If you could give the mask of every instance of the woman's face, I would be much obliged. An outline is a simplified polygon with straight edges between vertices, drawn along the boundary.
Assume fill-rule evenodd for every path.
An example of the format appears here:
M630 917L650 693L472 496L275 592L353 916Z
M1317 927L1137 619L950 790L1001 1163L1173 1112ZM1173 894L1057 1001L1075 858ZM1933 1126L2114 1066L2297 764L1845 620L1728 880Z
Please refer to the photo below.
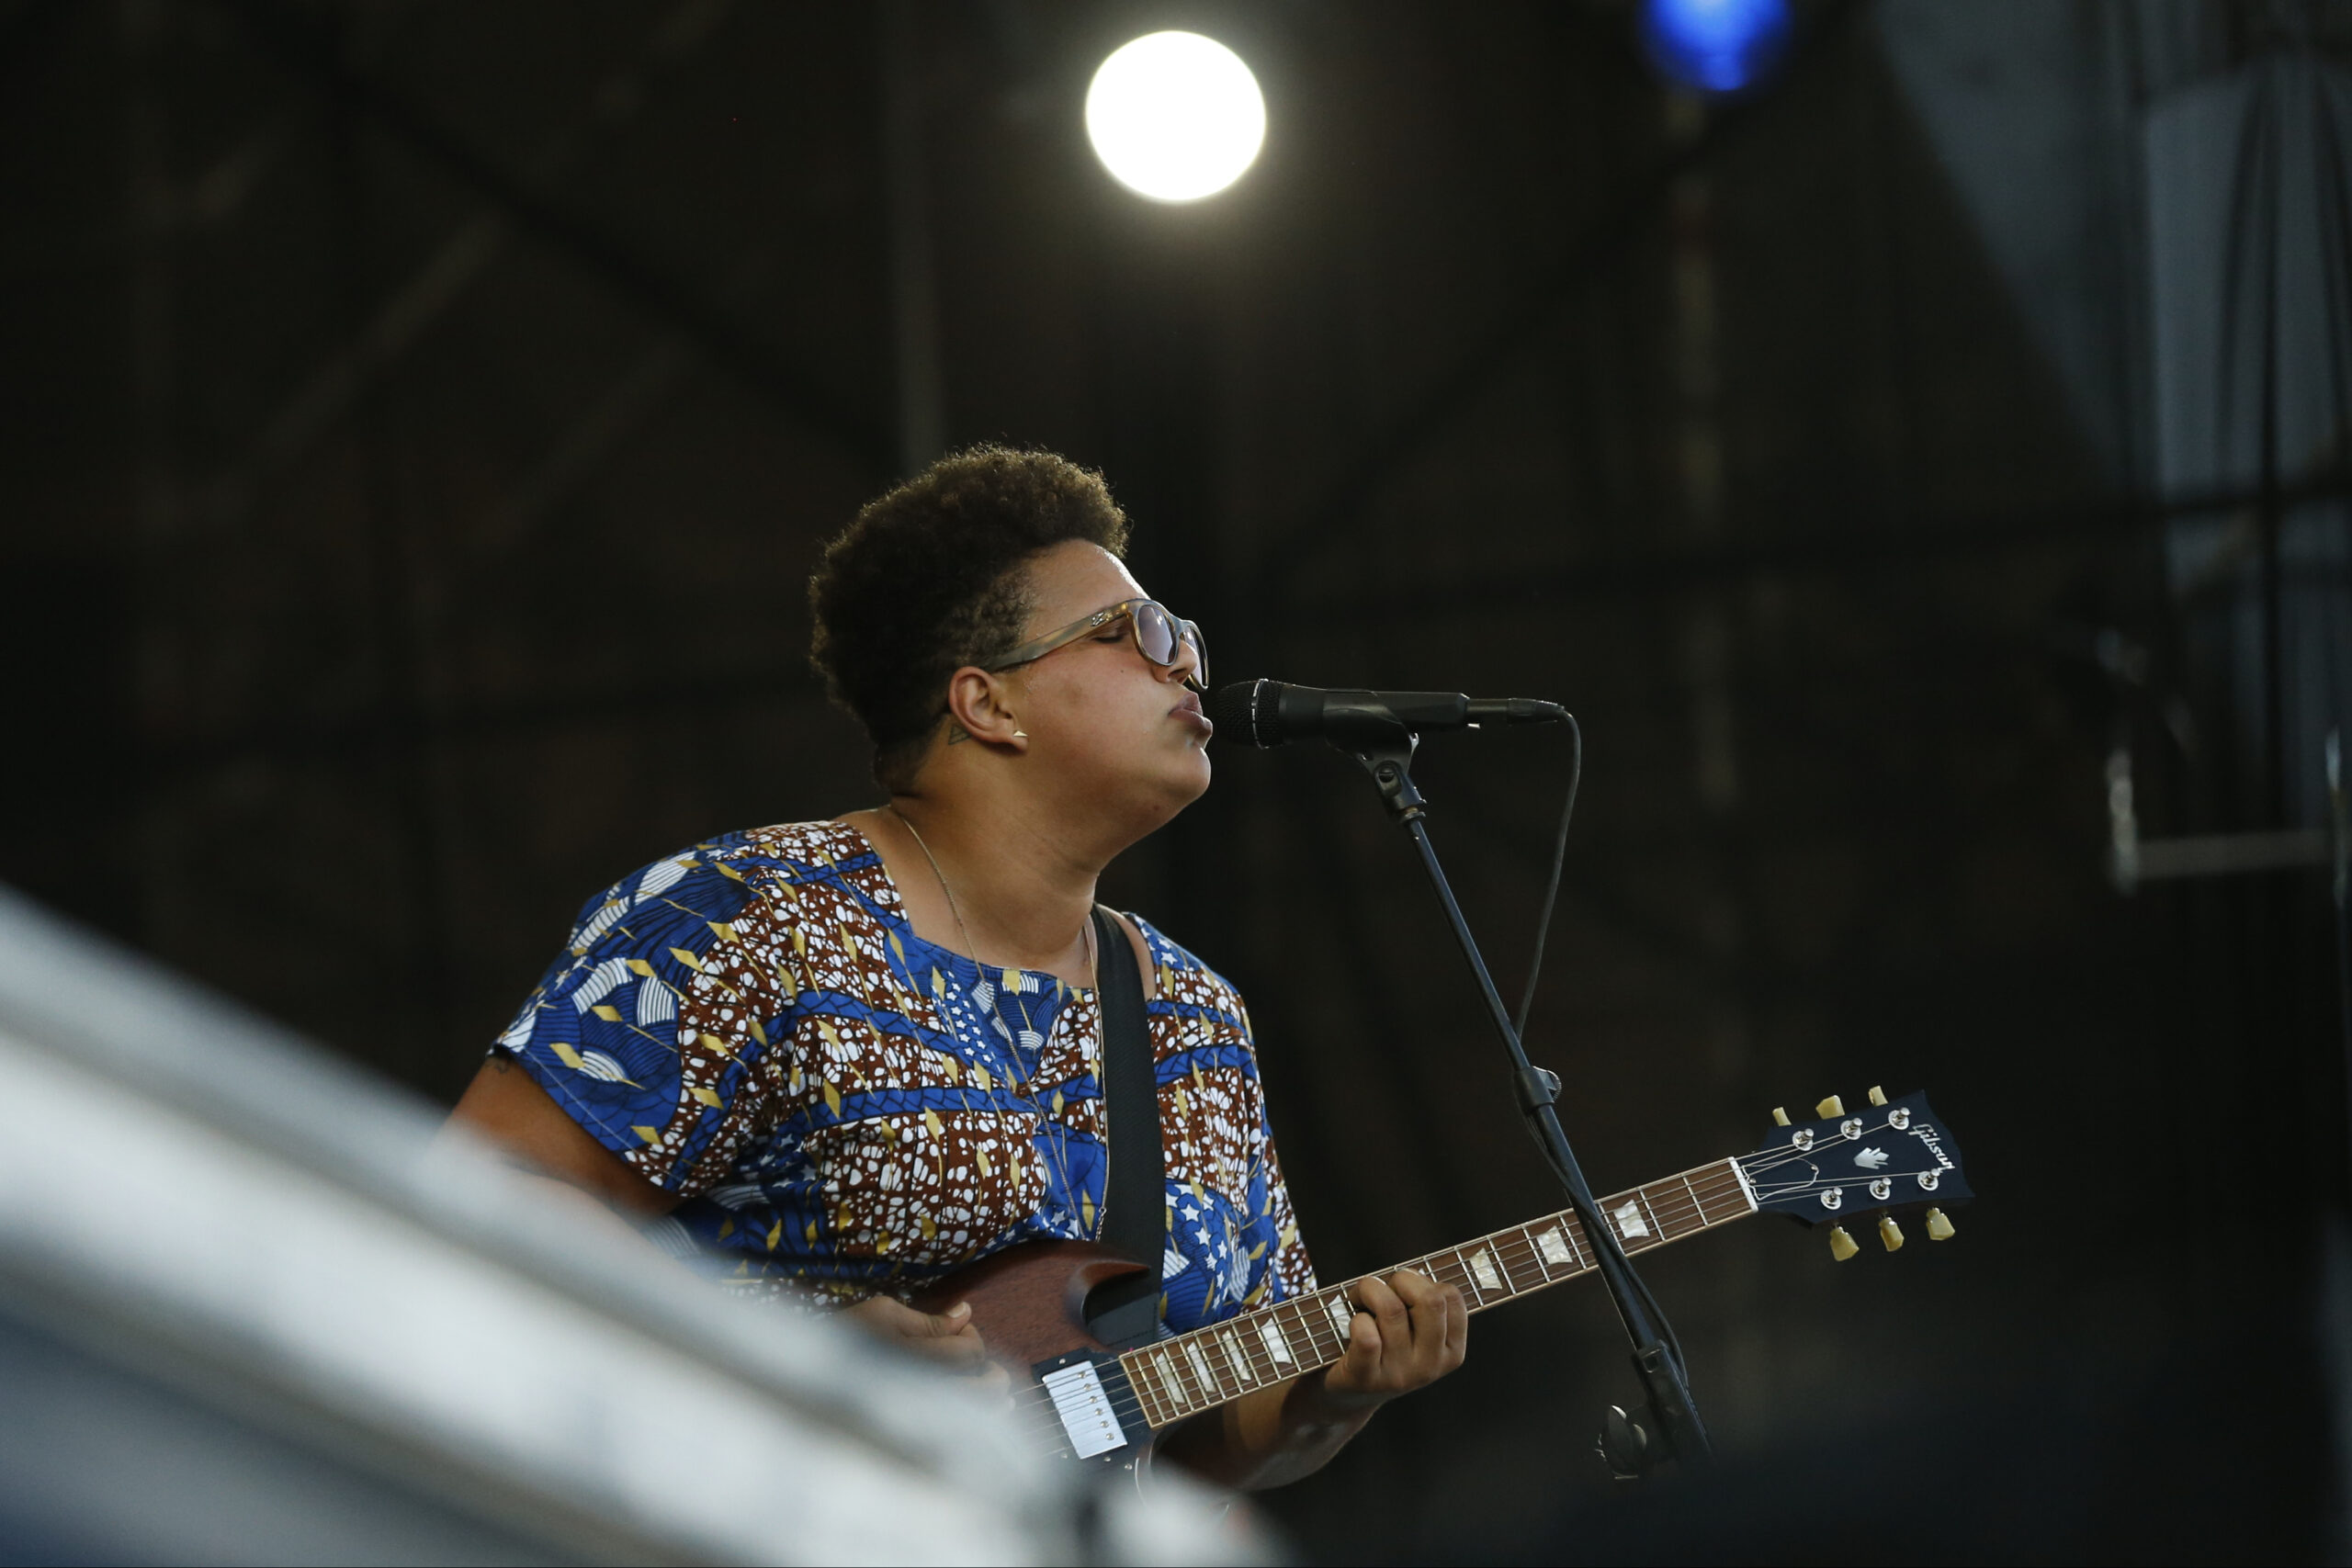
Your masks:
M1123 618L1005 674L1009 698L1029 739L1029 754L1046 779L1081 803L1116 806L1150 818L1152 827L1172 817L1206 790L1212 771L1204 748L1213 728L1184 678L1194 673L1192 654L1184 649L1174 667L1163 669L1142 656L1127 618ZM1148 596L1119 559L1093 544L1072 541L1044 551L1026 570L1032 608L1021 638L1040 637L1123 601Z

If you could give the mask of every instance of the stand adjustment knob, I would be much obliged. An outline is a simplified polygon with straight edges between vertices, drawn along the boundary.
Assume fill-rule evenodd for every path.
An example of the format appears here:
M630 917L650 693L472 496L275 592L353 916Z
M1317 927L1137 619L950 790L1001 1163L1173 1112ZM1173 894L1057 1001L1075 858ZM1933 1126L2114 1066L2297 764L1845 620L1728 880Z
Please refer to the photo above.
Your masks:
M1842 1118L1845 1113L1841 1097L1834 1094L1821 1100L1815 1108L1817 1116L1824 1119Z
M1832 1226L1829 1236L1829 1243L1834 1260L1841 1262L1850 1259L1860 1252L1859 1246L1842 1226Z
M1890 1253L1900 1249L1904 1244L1905 1238L1896 1222L1891 1214L1881 1215L1878 1228L1883 1246Z
M1949 1240L1954 1234L1954 1228L1949 1218L1943 1214L1939 1208L1931 1207L1926 1213L1926 1229L1930 1241Z

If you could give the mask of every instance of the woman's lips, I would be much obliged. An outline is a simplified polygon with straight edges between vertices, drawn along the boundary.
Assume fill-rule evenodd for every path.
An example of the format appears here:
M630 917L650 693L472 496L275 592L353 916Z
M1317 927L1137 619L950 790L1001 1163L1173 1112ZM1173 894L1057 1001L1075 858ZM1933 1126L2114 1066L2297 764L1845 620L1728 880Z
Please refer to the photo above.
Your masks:
M1171 711L1171 716L1194 727L1204 736L1213 735L1215 730L1214 723L1206 717L1195 694L1187 693L1185 696Z

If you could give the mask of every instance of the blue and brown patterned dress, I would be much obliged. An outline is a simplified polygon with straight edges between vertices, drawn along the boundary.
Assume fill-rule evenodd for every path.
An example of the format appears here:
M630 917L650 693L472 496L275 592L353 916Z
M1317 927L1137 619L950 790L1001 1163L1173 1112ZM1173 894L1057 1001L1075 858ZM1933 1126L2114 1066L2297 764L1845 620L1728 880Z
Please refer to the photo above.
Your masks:
M1095 1236L1105 1177L1095 995L1038 972L989 969L916 936L881 858L854 827L819 821L733 833L648 866L587 903L563 953L499 1042L571 1116L650 1182L684 1198L666 1229L737 1289L842 1303L879 1292L903 1296L996 1250L1027 1240ZM1147 1009L1157 1067L1168 1198L1162 1319L1181 1332L1315 1288L1269 1133L1247 1013L1230 985L1140 919L1159 988Z

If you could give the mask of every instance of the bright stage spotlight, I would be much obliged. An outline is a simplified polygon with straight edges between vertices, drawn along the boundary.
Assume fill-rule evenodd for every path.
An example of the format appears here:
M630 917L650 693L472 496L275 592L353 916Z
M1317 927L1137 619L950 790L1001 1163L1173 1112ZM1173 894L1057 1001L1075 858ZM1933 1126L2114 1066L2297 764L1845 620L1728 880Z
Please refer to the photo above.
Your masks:
M1084 107L1088 133L1098 156L1115 179L1143 196L1164 202L1185 202L1211 196L1233 184L1252 164L1264 140L1264 101L1250 70L1231 50L1205 37L1185 31L1163 31L1136 39L1108 56L1094 75Z
M1638 26L1645 47L1658 70L1678 83L1709 92L1728 93L1749 85L1775 65L1791 34L1787 0L1643 0Z

